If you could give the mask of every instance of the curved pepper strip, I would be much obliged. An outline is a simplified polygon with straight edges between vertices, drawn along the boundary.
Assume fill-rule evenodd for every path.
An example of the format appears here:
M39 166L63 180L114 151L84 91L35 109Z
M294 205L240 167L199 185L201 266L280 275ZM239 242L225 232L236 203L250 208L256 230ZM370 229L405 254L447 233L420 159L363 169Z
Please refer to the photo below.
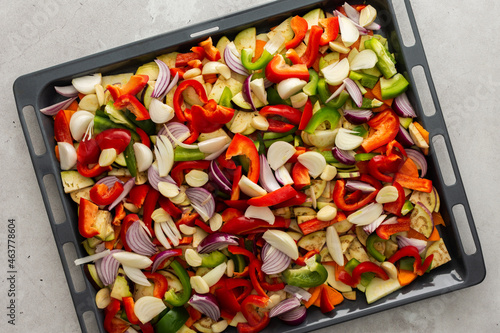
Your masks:
M378 155L373 157L368 163L368 170L371 175L377 179L384 182L392 182L393 177L386 175L386 173L394 173L398 171L404 162L403 156L406 156L406 152L400 143L393 139L387 146L386 151L386 155ZM399 149L399 151L395 149Z
M433 255L431 255L425 259L425 260L422 264L422 259L417 248L413 246L407 246L400 249L387 260L393 264L400 259L406 257L412 257L415 259L414 264L414 273L420 276L424 274L429 268L431 264L433 259Z
M288 65L285 60L281 54L276 54L266 67L266 76L268 80L274 83L278 83L286 79L291 78L297 78L301 80L308 81L309 79L309 72L307 66L303 64L298 64L291 66Z
M155 235L154 230L152 226L152 215L156 207L157 202L160 197L160 192L155 190L154 188L150 187L145 197L143 205L143 221L146 226L153 237Z
M396 233L401 232L409 231L410 227L411 221L409 216L405 217L402 217L397 219L398 223L394 224L380 225L376 230L377 235L382 239L387 240L388 240L390 236Z
M293 30L294 34L294 38L285 44L286 50L291 49L297 47L303 40L308 30L308 23L304 18L297 15L297 16L293 17L291 21L290 22L291 29Z
M194 89L200 100L204 104L208 102L206 91L203 85L198 81L191 79L189 80L185 80L180 83L176 89L174 94L173 103L174 108L176 116L179 120L179 121L184 122L188 120L182 109L182 104L184 100L182 94L188 87L192 87Z
M388 212L398 216L402 216L402 209L405 203L405 199L406 197L405 192L402 186L397 182L393 182L392 186L393 186L397 189L398 193L398 197L396 201L384 204L384 210Z
M254 289L256 290L258 294L264 297L269 298L259 282L264 280L264 276L261 270L261 264L259 260L255 259L250 262L249 271L250 279Z
M263 196L257 197L252 198L248 200L248 204L253 206L262 207L267 207L279 204L284 202L295 197L298 192L289 184Z
M191 295L192 287L191 289L190 278L187 272L177 260L175 260L171 263L171 267L179 279L183 287L183 289L180 293L176 293L174 289L170 289L165 293L164 300L171 305L177 307L183 306L189 299Z
M292 198L280 204L273 206L274 210L275 209L286 207L296 206L301 205L306 202L307 198L307 196L305 193L301 192L298 191L296 195Z
M301 121L302 116L302 112L297 109L287 105L268 105L260 110L259 114L265 117L271 115L275 115L280 116L288 120L295 125L299 125Z
M304 131L309 134L314 134L317 127L326 121L330 124L330 129L335 129L338 125L341 117L339 112L336 109L326 106L316 112L309 121Z
M210 165L211 161L187 161L183 162L177 163L175 167L171 170L170 175L175 182L176 182L178 186L181 186L184 181L184 172L188 169L208 169Z
M340 281L354 288L360 283L361 279L361 274L369 272L375 273L377 277L378 277L384 280L388 280L389 278L386 272L380 267L374 263L370 262L371 261L366 261L361 263L356 266L352 272L352 277L348 272L344 270L339 272L339 281Z
M111 301L105 310L104 329L109 333L122 333L126 331L131 326L123 320L115 317L120 310L120 301L114 298L111 298Z
M300 59L302 64L305 64L307 68L312 67L318 57L320 42L323 33L323 29L317 25L311 26L310 33L307 48L304 54Z
M338 208L344 211L353 211L359 209L363 207L375 199L376 195L378 194L378 190L374 191L369 194L363 199L355 203L351 204L347 204L344 198L346 194L346 190L345 185L346 184L345 180L337 180L334 188L333 195L333 199L337 207Z
M105 206L103 205L108 205L114 202L123 191L124 189L123 185L117 180L114 185L110 188L105 184L95 184L91 189L89 193L90 198L95 204Z
M146 277L148 280L152 280L154 284L153 296L158 298L163 299L164 295L168 288L168 282L167 280L162 274L158 273L143 272Z
M140 121L150 119L149 111L145 107L134 95L126 94L121 96L114 102L113 106L118 109L122 109L126 108L136 116L136 120Z
M248 262L251 263L256 260L256 259L255 255L251 252L241 247L236 246L232 245L228 245L228 250L231 254L236 255L242 255L248 258ZM248 276L250 270L250 266L246 266L242 272L234 272L234 276L237 277L244 277Z
M255 307L261 308L265 308L269 301L269 297L265 296L253 295L248 295L243 301L241 306L242 308L242 313L250 326L258 326L263 321L267 314L268 318L269 314L265 313L262 318L255 309Z
M243 49L241 52L241 59L243 66L247 69L252 71L261 69L267 66L268 63L273 59L273 55L266 50L265 49L259 58L259 59L254 62L252 62L253 54L253 50L251 49Z
M221 59L220 51L215 47L213 45L212 39L210 36L208 39L199 43L199 47L200 45L204 50L206 57L211 61L217 61Z
M97 205L82 197L80 198L80 202L78 214L78 225L80 234L84 237L89 238L99 235L99 230L94 227L94 225L99 208Z
M255 145L252 140L245 136L237 133L233 138L226 152L226 160L228 160L235 156L244 155L249 159L249 167L248 178L253 182L257 184L259 180L260 170L260 165L258 152Z
M397 115L390 109L388 109L376 115L375 117L368 121L368 124L375 132L365 139L361 145L366 152L370 152L384 145L389 143L396 138L397 134L399 130L399 119Z
M182 213L182 212L176 205L172 203L170 199L163 196L159 197L158 202L161 208L165 210L168 214L172 216L172 218L177 219L181 217Z
M146 85L149 80L149 75L132 75L126 84L122 86L107 85L106 89L109 90L114 101L118 100L121 95L131 94L129 95L137 95Z
M306 266L301 268L295 269L287 269L282 273L282 277L285 283L291 285L303 288L307 288L316 287L322 284L327 280L328 276L328 272L321 263L320 264L317 260L319 256L314 256L307 260L306 261Z
M116 150L117 155L125 151L131 140L131 134L130 130L126 129L115 128L113 129L107 129L96 135L95 140L97 144L101 150L108 149L112 148Z
M84 138L79 144L76 150L77 154L77 162L85 165L98 163L99 158L101 151L97 143L97 140L93 138L88 139Z
M122 297L122 302L123 302L128 321L132 324L136 325L140 324L140 320L138 318L135 314L134 310L135 304L133 297L128 296L130 297Z
M83 164L79 162L77 162L77 170L82 176L90 178L93 178L98 176L105 172L113 170L111 166L104 167L102 167L98 164L95 164L92 168L88 168L88 165Z
M334 40L338 37L339 31L339 21L338 17L329 17L331 18L321 19L320 18L319 22L324 28L324 32L321 36L321 38L319 44L321 46L327 45L330 42Z
M313 115L312 112L313 106L311 101L308 97L308 99L304 107L304 109L302 113L298 129L300 130L304 130L307 126L309 122Z
M231 108L225 107L218 104L212 99L205 103L203 107L198 105L193 105L190 112L190 115L193 129L200 133L210 133L215 131L221 128L225 124L229 122L233 118L235 110Z
M375 248L375 243L380 242L384 242L388 239L383 239L376 234L377 233L373 233L367 238L366 243L366 247L369 254L373 256L376 260L380 262L384 262L386 258L386 257Z

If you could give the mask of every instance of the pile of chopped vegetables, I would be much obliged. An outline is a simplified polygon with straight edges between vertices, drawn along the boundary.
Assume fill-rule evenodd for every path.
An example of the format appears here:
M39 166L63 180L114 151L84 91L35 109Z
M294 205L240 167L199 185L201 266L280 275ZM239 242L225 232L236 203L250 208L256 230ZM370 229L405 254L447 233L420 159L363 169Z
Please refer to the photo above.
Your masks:
M317 307L326 314L365 293L367 303L375 302L451 259L436 226L445 224L439 212L440 200L431 180L426 179L429 134L420 124L405 92L410 82L398 72L386 38L372 32L381 28L375 21L378 12L371 5L343 5L332 13L317 9L288 19L267 32L257 34L256 27L243 30L232 40L222 36L215 45L210 37L185 53L171 52L139 67L135 73L103 76L99 73L73 79L70 86L54 87L58 93L70 98L40 111L54 118L55 154L60 163L64 189L78 205L78 228L89 256L77 260L96 289L96 305L105 312L104 329L109 332L222 332L230 325L242 332L261 332L275 316L288 325L300 325L307 317L307 308Z

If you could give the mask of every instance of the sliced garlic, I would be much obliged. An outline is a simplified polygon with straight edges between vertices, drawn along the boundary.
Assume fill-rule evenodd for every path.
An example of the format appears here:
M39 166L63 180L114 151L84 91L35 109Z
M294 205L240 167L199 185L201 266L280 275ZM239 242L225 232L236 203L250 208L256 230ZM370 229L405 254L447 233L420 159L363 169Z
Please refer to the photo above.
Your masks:
M202 259L200 255L193 249L187 249L185 252L185 257L187 264L191 266L192 267L197 267L201 266L202 262Z
M222 223L223 223L222 217L219 213L215 213L209 220L209 224L212 231L217 231L222 227Z
M264 116L259 115L254 117L253 117L251 122L251 126L257 130L263 131L267 131L268 127L269 129L269 124L267 120Z
M385 186L378 192L376 198L376 202L381 204L395 202L398 198L399 194L397 188L393 186Z
M204 185L208 182L209 178L208 174L207 173L200 170L193 169L190 172L185 175L185 179L187 184L192 187L200 187Z
M100 154L98 163L101 167L105 167L110 165L113 164L117 156L116 151L114 148L106 148L108 149L103 149Z
M193 289L199 294L205 294L209 292L209 287L206 281L200 276L194 276L190 277L190 283Z
M320 176L321 179L325 181L330 181L334 179L337 174L337 168L331 165L327 165Z
M331 221L335 218L337 214L337 210L335 207L328 205L319 210L317 214L317 219L321 221Z
M183 234L188 235L193 235L196 231L196 229L185 224L181 224L179 227L179 229Z
M159 182L158 185L158 189L160 193L164 196L168 198L173 198L179 195L180 191L177 185L167 182Z

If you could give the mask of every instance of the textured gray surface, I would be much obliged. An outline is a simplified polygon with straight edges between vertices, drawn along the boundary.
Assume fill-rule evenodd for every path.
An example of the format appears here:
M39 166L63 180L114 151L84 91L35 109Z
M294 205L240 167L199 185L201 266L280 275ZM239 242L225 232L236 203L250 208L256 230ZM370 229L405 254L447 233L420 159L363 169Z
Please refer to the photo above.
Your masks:
M1 0L0 13L0 72L3 77L0 84L0 103L2 107L0 155L2 159L0 166L0 220L3 226L0 230L0 300L4 300L8 291L6 242L7 236L7 219L17 219L17 318L15 327L7 324L7 302L1 302L0 331L31 332L80 332L79 327L28 154L12 95L12 84L17 76L144 38L268 2L264 0L246 1L216 0L165 0L106 2L94 0L85 1L51 0L38 1L28 0L16 2ZM412 3L429 63L482 244L488 272L486 280L478 286L427 300L321 330L325 332L333 330L356 332L429 331L461 332L472 331L490 332L499 331L500 297L498 242L500 236L496 212L500 179L497 169L500 162L497 130L500 117L496 108L500 85L500 64L497 57L500 50L497 41L500 24L495 14L500 11L500 3L486 0L470 1L443 1L419 0Z

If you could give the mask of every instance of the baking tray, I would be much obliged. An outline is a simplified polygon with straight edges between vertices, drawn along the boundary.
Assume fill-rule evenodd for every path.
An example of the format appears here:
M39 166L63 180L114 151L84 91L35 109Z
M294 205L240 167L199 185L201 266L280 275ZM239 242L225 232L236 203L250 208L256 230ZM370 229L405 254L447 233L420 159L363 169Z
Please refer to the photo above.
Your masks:
M49 68L19 77L13 87L18 111L28 148L74 304L77 316L83 333L92 331L85 323L88 312L94 313L99 329L103 333L103 311L97 309L94 300L95 290L85 278L84 290L77 290L71 276L72 263L66 260L63 245L69 243L75 245L78 258L87 255L81 244L83 238L77 233L77 217L76 204L64 193L59 173L60 169L54 153L53 120L41 114L38 110L62 99L55 92L52 86L69 84L72 78L97 72L107 75L130 71L164 53L175 51L185 52L193 45L209 36L216 40L225 34L231 39L244 28L254 26L263 31L278 24L291 15L301 15L316 7L331 10L345 1L281 0L237 13L136 42ZM377 8L383 27L381 33L387 37L398 61L398 71L406 75L412 85L407 95L416 108L419 120L430 133L431 147L428 159L430 176L441 197L441 211L447 226L440 231L451 255L452 261L419 278L413 283L369 306L362 296L356 302L347 301L338 306L332 313L323 316L318 309L309 309L307 320L298 327L283 326L278 320L273 320L265 332L273 332L278 330L289 332L306 332L449 292L478 284L484 279L486 272L480 244L475 226L448 134L409 0L403 0L415 41L411 48L404 45L393 0L374 0L368 2ZM412 69L416 66L422 66L436 113L430 116L425 115L418 94ZM444 184L444 174L438 165L438 157L432 140L437 136L441 136L447 150L446 155L456 180L453 184ZM41 132L45 152L37 156L23 108L33 106L36 125ZM472 254L465 250L453 211L456 205L461 205L465 212L465 235L472 239L474 249ZM54 196L61 199L64 216L62 223L56 223L54 211L50 203ZM53 175L57 186L57 192L47 190L44 180L45 175Z

